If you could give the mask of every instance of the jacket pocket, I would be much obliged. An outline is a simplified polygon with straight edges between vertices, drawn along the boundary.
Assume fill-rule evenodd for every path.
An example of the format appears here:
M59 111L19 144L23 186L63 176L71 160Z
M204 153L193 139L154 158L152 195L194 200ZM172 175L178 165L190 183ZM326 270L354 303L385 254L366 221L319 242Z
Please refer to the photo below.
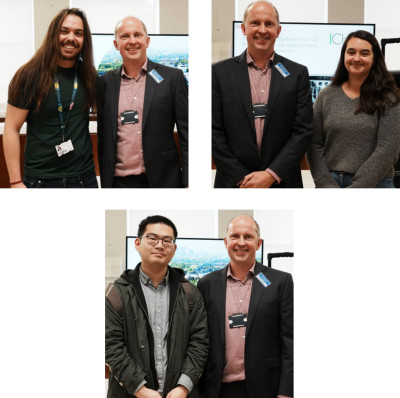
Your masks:
M162 152L161 155L163 161L167 161L176 160L178 157L178 153L176 149L168 151L166 151Z
M281 362L281 358L280 357L276 357L274 358L267 358L266 361L268 367L271 368L280 367Z

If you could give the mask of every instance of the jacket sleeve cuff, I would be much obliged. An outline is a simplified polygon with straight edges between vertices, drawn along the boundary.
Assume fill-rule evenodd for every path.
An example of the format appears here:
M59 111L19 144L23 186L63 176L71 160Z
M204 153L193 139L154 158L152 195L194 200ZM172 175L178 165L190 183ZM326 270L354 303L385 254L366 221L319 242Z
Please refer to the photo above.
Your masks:
M193 382L192 381L187 375L182 373L182 374L179 379L177 385L181 385L188 389L189 393L189 395L194 386Z
M135 395L142 386L146 384L146 382L144 379L138 386L134 392L133 395Z
M275 178L277 184L280 184L282 180L275 172L268 168L265 170Z

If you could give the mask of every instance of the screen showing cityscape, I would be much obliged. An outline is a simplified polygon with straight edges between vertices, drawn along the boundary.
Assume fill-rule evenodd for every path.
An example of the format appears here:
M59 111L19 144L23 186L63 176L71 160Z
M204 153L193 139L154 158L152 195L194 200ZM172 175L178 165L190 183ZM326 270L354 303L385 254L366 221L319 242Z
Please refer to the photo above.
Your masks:
M278 54L303 65L307 66L309 73L312 98L314 102L320 90L330 84L331 77L334 75L340 56L340 52L344 41L349 33L359 30L365 30L375 35L375 24L342 24L320 23L287 23L281 22L282 30L275 44L275 50ZM247 41L241 29L241 21L233 21L233 56L240 55L247 47Z
M164 65L181 69L183 72L187 82L189 78L189 67L188 48L189 44L188 35L173 35L149 34L150 42L147 52L148 58L153 61ZM113 42L114 38L114 34L92 34L93 49L95 66L100 76L109 71L120 67L122 63L122 59L119 52L115 48Z
M198 280L207 273L224 268L229 262L229 257L223 239L199 238L176 238L177 249L175 255L169 265L173 267L181 268L185 271L186 277L189 281L196 285ZM140 256L135 247L135 236L126 236L126 269L134 269L140 261ZM263 255L263 242L256 254L256 258L258 262L262 263Z

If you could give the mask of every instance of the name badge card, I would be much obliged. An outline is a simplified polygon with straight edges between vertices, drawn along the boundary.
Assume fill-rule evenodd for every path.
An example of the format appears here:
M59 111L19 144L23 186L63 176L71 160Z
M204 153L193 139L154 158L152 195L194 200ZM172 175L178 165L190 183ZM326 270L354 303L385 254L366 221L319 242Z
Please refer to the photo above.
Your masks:
M66 142L64 142L59 145L56 145L55 148L58 155L60 157L74 150L71 139Z
M283 66L281 62L280 62L276 64L275 67L281 74L284 78L288 77L290 74L287 69Z
M257 103L253 105L253 112L254 118L265 118L266 116L267 108L267 104L261 103Z
M256 277L259 282L265 287L263 288L265 288L272 284L271 283L266 277L263 273L259 273Z
M123 125L130 124L134 124L139 123L138 112L139 111L130 110L126 110L128 111L123 112L120 114L121 118L121 124Z
M163 81L163 77L154 69L150 71L149 74L157 83L161 83Z
M234 328L245 327L247 324L247 314L239 313L228 316L229 322L229 326L230 328Z

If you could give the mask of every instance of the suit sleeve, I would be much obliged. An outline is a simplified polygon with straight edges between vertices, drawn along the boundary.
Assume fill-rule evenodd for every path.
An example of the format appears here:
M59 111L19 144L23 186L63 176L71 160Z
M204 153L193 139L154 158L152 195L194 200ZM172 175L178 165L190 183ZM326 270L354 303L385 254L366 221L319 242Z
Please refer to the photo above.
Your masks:
M198 383L200 377L204 369L208 355L209 345L207 318L204 302L202 296L198 290L194 288L195 292L195 297L196 303L190 315L190 334L186 354L183 365L182 372L183 373L190 377L194 385Z
M297 93L297 106L290 136L286 143L278 154L268 166L272 170L283 180L288 179L293 173L293 171L299 168L300 163L308 148L312 137L313 131L312 98L311 100L309 77L307 68L302 67L297 77L296 87ZM285 118L285 110L281 109L282 114L281 117Z
M177 77L175 95L175 118L178 131L180 148L181 157L182 163L182 185L187 186L188 184L188 93L187 84L184 76L182 71L179 71Z
M278 391L281 395L293 397L293 281L292 276L288 274L283 290L280 312L280 325L281 347L281 377Z
M112 307L111 303L106 298L105 313L105 359L107 364L111 371L111 377L114 377L123 388L131 395L135 392L138 386L145 380L146 374L130 355L127 351L124 341L124 337L122 320Z
M214 65L212 71L212 156L219 173L222 174L227 186L235 187L245 176L251 172L234 154L228 141L224 121L224 104L220 77L221 71L217 71Z

